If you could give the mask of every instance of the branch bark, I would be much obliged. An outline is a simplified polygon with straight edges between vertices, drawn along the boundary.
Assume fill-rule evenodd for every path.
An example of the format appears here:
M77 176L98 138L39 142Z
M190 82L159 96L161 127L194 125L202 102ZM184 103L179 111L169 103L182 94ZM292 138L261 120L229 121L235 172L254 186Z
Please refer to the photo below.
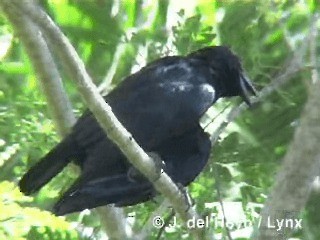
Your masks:
M284 158L282 167L278 174L275 184L262 211L260 228L255 233L252 239L258 240L277 239L281 239L288 238L293 231L292 224L288 227L282 226L281 230L279 221L290 222L302 221L298 218L298 214L304 207L312 189L312 183L319 171L320 163L320 151L319 147L320 137L320 110L319 106L320 98L320 80L316 68L316 63L314 58L313 65L311 86L308 99L300 118L300 124L297 128L292 142L288 151ZM311 43L316 40L318 15L312 19L310 30L310 37L308 43L315 48L311 50L315 55L315 49L316 44Z
M7 10L5 13L7 17L14 27L15 30L25 47L26 51L32 62L35 72L36 73L41 87L48 101L48 108L52 115L54 123L57 128L58 132L61 136L65 136L69 131L71 127L75 122L76 120L73 114L70 102L63 88L62 81L56 65L45 41L38 27L33 24L29 19L24 16L15 16L13 11Z

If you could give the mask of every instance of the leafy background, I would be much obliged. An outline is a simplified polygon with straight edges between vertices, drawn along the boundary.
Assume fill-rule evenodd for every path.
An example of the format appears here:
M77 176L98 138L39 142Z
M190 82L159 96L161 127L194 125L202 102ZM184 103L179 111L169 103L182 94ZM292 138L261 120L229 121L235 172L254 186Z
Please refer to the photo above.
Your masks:
M184 54L208 45L227 45L241 57L245 69L258 89L268 86L276 75L285 69L286 64L301 45L304 36L309 28L311 15L320 10L315 1L231 1L195 0L182 1L154 0L96 0L86 1L59 0L55 1L39 1L68 37L84 61L91 76L104 93L115 87L126 76L142 67L148 62L165 55ZM66 190L69 183L75 176L74 171L66 170L56 178L35 196L25 197L18 191L17 182L26 170L59 141L46 106L46 102L27 56L19 41L14 35L6 19L0 15L0 196L0 239L104 239L104 235L97 216L87 211L79 214L72 214L65 217L56 217L50 213L50 208L60 192ZM285 85L241 115L225 130L220 139L213 147L210 162L205 170L189 188L199 213L204 214L221 214L219 199L224 202L227 219L245 218L254 220L266 198L299 120L299 114L306 100L308 83L310 76L309 71L302 71L297 74ZM319 239L317 228L319 220L314 212L317 207L317 198L312 198L303 214L305 227L294 234L297 239ZM150 213L156 209L161 197L155 201L124 209L127 214L136 216L130 222L137 233L143 227ZM224 110L240 102L234 98L229 105L221 101L212 108L203 119L203 126L215 119L206 129L212 133L225 117ZM64 76L64 83L77 115L81 114L85 107L74 85ZM166 228L162 236L165 239L192 239L180 221L174 228ZM231 230L234 239L249 239L251 228L244 227L240 230ZM225 229L217 225L209 224L218 239L223 239L226 233ZM151 239L158 235L158 230L154 228Z

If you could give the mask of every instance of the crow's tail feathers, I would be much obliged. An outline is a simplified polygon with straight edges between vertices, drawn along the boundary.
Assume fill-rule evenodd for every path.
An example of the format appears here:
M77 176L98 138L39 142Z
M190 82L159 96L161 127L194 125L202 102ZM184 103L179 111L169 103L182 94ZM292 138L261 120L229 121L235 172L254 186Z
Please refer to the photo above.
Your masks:
M55 176L75 157L79 154L77 146L70 135L63 140L44 157L27 172L22 178L19 183L20 191L27 195L29 195L37 191L48 182Z
M150 182L146 181L140 182L133 182L128 179L127 175L123 174L124 175L117 175L90 181L82 184L80 179L66 192L54 206L53 211L56 215L63 215L74 212L81 211L85 209L89 209L109 204L114 204L117 206L127 206L146 201L153 197L155 195L155 191Z

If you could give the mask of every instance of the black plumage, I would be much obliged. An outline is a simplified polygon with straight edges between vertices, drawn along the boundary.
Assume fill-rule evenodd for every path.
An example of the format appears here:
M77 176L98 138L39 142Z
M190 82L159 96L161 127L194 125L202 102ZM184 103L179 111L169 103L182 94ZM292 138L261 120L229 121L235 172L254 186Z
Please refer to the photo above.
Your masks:
M195 179L208 161L211 146L208 136L199 125L199 120L209 107L222 97L242 96L249 105L249 94L255 94L255 90L249 81L244 76L239 59L227 47L217 46L201 49L186 56L178 56L164 57L149 64L136 73L127 77L112 91L104 98L120 121L146 151L158 154L165 163L165 170L174 181L185 186ZM71 133L25 174L19 183L21 191L27 194L36 192L67 165L72 160L81 167L82 171L79 178L68 191L64 193L54 208L54 212L59 215L113 203L119 206L126 206L146 201L153 197L156 193L150 182L143 177L132 176L130 172L133 168L128 162L122 153L106 136L91 112L87 111L79 119L73 128Z

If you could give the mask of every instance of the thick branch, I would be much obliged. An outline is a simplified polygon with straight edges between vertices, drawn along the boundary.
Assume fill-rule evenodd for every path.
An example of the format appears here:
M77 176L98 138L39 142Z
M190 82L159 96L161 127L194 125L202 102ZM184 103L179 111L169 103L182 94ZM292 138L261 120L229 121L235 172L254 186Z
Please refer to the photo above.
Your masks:
M298 213L302 210L306 203L312 188L312 183L318 173L320 165L320 151L319 147L320 137L320 110L319 106L320 98L320 80L317 73L313 72L310 91L308 99L300 118L300 124L296 130L293 140L285 157L284 158L282 167L278 174L274 187L265 205L261 215L261 225L253 239L263 240L268 239L282 239L287 237L294 230L291 228L283 228L277 231L270 225L277 226L276 219L287 221L291 219L298 220ZM314 47L310 52L316 54L315 45L311 42L316 41L316 26L318 18L314 18L311 26L310 45ZM316 71L316 64L314 59L315 66L313 71Z
M41 86L48 102L48 107L51 113L56 126L60 135L64 136L69 132L70 128L75 122L75 118L73 114L71 105L63 88L62 81L56 66L46 43L44 40L42 35L38 28L27 18L23 16L17 17L14 12L10 11L5 12L10 21L13 25L28 54L33 65Z

